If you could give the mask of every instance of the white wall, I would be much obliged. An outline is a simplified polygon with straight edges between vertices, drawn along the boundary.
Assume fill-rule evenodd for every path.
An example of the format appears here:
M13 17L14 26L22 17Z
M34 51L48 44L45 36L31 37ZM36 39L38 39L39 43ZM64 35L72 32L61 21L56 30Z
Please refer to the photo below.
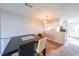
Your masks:
M41 28L43 27L40 26L40 22L35 20L31 20L24 17L10 12L2 11L1 14L1 37L5 38L4 37L6 38L9 37L18 35L22 35L32 33L40 32L42 29Z
M0 12L0 36L1 36L1 12ZM0 53L1 53L1 39L0 39ZM1 37L0 37L1 38Z
M55 22L51 23L46 23L46 31L59 31L59 29L57 29L59 26L60 28L60 26L59 22Z
M37 33L42 31L42 26L41 22L37 20L27 19L28 18L23 16L10 12L6 11L2 10L4 11L1 10L1 39L2 37L1 45L1 49L2 53L7 44L9 40L9 38L11 38L13 36L24 35L28 34ZM2 39L5 38L7 39Z

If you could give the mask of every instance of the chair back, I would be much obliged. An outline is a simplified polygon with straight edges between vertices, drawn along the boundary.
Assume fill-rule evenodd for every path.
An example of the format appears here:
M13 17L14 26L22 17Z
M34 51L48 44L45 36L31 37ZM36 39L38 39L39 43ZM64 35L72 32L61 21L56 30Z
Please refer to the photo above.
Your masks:
M36 52L41 53L39 52L43 51L44 48L45 50L46 43L46 39L48 38L43 38L39 40L37 50L36 48Z

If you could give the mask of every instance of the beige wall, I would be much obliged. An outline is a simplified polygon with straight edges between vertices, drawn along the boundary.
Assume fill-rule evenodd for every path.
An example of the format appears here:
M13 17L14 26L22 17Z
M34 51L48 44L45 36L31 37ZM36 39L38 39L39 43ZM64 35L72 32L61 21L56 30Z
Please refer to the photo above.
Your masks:
M46 34L45 35L47 36L49 40L58 42L59 43L65 44L65 33L63 32L49 31L45 32Z

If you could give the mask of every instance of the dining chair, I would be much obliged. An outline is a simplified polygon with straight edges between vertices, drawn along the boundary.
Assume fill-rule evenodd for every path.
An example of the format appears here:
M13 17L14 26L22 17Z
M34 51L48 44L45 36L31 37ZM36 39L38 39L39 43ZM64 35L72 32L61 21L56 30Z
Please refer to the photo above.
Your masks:
M44 37L46 38L43 38L38 41L38 45L36 49L36 53L37 53L39 57L40 53L43 53L43 55L46 55L46 39L48 38Z

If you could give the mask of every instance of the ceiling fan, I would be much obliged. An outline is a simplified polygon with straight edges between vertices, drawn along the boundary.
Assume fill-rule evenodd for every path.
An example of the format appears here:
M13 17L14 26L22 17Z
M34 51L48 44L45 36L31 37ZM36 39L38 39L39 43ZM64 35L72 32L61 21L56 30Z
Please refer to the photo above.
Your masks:
M34 7L29 3L25 3L25 7L26 6L30 8Z

